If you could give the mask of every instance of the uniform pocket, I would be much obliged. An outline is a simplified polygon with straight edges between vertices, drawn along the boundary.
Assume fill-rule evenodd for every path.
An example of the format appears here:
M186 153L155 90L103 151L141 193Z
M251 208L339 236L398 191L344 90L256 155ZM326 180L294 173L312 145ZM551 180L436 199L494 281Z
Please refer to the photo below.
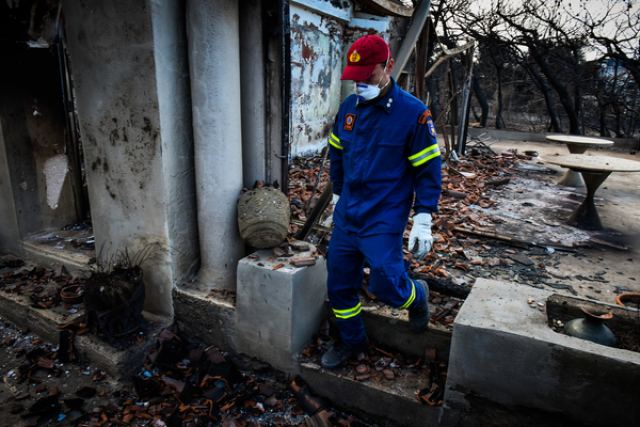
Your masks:
M405 148L404 141L400 140L390 140L378 141L370 157L368 168L368 179L372 181L389 180L393 180L397 179L401 176L406 164Z

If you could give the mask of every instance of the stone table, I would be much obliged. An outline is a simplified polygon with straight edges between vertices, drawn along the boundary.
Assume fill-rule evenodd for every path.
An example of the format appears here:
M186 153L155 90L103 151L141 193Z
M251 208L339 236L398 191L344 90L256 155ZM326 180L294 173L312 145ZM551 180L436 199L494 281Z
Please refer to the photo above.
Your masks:
M602 155L594 156L590 156L579 154L570 154L544 158L546 162L564 167L582 175L587 189L587 195L583 202L572 215L569 222L577 227L588 230L599 230L603 228L594 203L594 195L596 190L612 172L640 172L640 162L638 161Z
M583 154L588 148L599 147L607 147L613 145L613 141L597 138L571 135L557 134L545 136L548 141L563 143L567 145L568 149L571 154ZM558 184L573 187L582 187L584 186L579 174L569 169L558 182Z

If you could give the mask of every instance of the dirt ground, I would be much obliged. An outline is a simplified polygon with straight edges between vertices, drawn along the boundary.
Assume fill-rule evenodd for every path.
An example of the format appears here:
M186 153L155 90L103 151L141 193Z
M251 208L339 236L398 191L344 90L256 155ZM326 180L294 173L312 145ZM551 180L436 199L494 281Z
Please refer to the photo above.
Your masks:
M615 294L625 291L640 291L640 173L612 173L596 192L596 204L607 239L628 247L628 250L618 250L611 248L577 248L575 253L567 253L553 258L546 265L547 272L564 283L572 285L578 295L614 304ZM501 152L511 149L517 149L519 153L529 149L539 152L538 157L527 163L546 167L557 172L549 178L540 178L548 197L542 197L536 200L538 219L549 219L552 223L561 224L583 198L586 189L559 186L554 183L565 169L543 162L545 158L549 158L556 154L569 154L568 149L564 145L516 141L498 141L490 146L494 151ZM605 155L630 159L640 161L640 154L609 150L587 150L587 155ZM573 197L574 204L553 205L553 198L548 196L561 194L564 198ZM558 290L559 293L567 293L567 290ZM527 192L534 190L528 187Z

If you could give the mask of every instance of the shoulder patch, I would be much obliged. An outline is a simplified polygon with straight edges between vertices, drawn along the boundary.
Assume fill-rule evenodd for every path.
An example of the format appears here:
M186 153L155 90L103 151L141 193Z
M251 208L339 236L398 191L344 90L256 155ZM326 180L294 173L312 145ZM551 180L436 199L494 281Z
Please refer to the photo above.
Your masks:
M432 116L431 113L429 109L426 109L418 119L418 124L422 125L427 124L428 118L429 120Z
M429 132L430 133L432 137L436 138L436 131L435 126L431 117L430 116L427 120L427 124Z

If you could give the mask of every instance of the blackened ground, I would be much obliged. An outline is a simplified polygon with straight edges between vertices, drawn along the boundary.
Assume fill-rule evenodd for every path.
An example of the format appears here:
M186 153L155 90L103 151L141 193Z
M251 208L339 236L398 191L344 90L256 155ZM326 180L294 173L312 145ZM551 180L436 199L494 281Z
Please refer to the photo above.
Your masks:
M373 424L338 411L319 399L298 379L293 383L282 374L262 363L245 357L223 353L214 347L205 347L182 336L174 329L165 330L160 336L156 347L130 382L115 382L85 361L63 364L56 360L57 347L44 342L27 331L20 330L10 323L0 319L0 372L3 380L0 386L0 418L2 425L21 426L71 425L92 426L132 425L141 426L175 426L326 425L361 426Z

